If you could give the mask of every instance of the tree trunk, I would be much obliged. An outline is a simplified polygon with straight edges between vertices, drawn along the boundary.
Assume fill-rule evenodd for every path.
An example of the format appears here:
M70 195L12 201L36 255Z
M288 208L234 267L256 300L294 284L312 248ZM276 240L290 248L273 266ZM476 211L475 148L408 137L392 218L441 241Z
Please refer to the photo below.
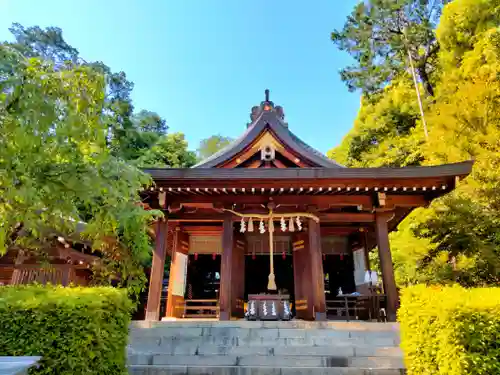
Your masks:
M421 81L423 85L426 95L426 96L430 97L434 97L434 89L431 83L427 72L425 68L425 66L419 66L417 69L418 74Z

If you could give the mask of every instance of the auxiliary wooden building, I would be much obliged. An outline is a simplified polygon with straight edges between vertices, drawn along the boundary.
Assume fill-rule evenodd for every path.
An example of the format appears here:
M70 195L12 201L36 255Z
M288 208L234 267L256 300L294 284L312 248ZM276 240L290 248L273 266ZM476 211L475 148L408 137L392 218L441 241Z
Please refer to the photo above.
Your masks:
M454 189L457 181L470 173L472 162L426 167L382 168L346 168L318 152L298 138L289 128L282 107L273 105L266 90L266 99L251 110L251 120L242 136L226 147L190 169L148 169L156 184L145 196L146 206L163 209L166 218L155 225L155 243L145 319L180 318L205 314L224 320L243 317L243 307L251 295L287 295L297 318L323 320L328 318L328 301L340 295L356 293L363 295L374 291L366 283L365 273L370 269L368 251L377 248L380 262L382 291L388 319L394 321L398 303L398 292L395 282L388 234L415 208L428 205L430 201ZM159 315L163 284L165 259L171 256L166 313ZM274 286L268 290L271 283L271 272Z

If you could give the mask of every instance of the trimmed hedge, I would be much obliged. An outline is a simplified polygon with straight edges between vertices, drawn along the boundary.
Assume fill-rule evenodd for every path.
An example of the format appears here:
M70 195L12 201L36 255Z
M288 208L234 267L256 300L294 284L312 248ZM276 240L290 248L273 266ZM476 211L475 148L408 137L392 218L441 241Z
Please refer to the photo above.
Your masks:
M63 375L86 374L126 374L126 348L132 304L128 298L126 291L107 287L85 288L71 287L35 286L10 286L0 287L0 356L42 355L41 366L37 369L30 370L30 374L54 374Z
M406 288L401 295L401 307L398 314L401 325L402 343L408 375L444 374L449 375L489 375L500 374L500 288L488 288L466 289L457 286L449 287L427 287L423 285Z

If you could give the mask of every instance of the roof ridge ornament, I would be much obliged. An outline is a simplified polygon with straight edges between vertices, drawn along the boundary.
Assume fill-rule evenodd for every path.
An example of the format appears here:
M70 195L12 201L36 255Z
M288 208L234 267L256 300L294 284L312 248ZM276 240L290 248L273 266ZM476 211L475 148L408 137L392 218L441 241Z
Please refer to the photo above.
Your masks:
M265 96L264 101L261 102L259 106L254 106L252 107L250 116L251 122L247 124L248 128L252 123L256 121L260 115L264 112L274 112L281 121L284 126L288 128L288 124L284 120L285 116L284 111L282 106L275 106L273 102L270 99L270 90L265 88Z

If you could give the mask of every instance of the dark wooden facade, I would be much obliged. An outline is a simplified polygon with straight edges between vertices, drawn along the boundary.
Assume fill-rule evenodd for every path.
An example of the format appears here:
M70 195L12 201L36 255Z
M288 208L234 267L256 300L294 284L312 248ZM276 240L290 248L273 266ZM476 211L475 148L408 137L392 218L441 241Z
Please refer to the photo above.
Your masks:
M91 267L99 261L98 257L82 253L81 251L65 247L62 245L56 245L38 254L32 252L19 249L9 250L4 256L0 257L0 285L13 285L28 284L32 283L60 285L66 286L71 284L84 286L88 285L91 279L92 275Z
M252 108L251 121L243 135L232 144L193 168L187 169L148 169L155 182L155 187L146 193L147 206L164 210L165 219L156 224L156 244L150 281L146 319L159 320L159 308L165 258L168 253L172 258L166 317L179 317L176 307L184 297L182 290L176 290L176 283L181 283L188 254L193 254L194 239L204 238L207 243L214 239L207 251L220 258L219 318L225 320L240 316L245 287L245 254L249 254L251 236L239 234L237 222L242 219L226 210L231 209L240 213L265 214L270 203L275 206L274 215L279 219L279 215L292 212L309 212L317 216L320 221L304 220L302 231L280 233L290 240L293 256L294 298L302 308L297 310L298 318L322 320L326 318L324 258L331 247L323 245L328 237L345 239L347 255L360 247L364 252L362 261L365 268L369 269L367 254L370 249L378 247L389 319L394 320L398 304L398 294L395 282L388 234L414 208L426 205L435 198L453 190L457 181L470 173L472 162L430 167L380 168L346 168L327 158L304 143L289 130L281 107L275 105L267 98L260 105ZM168 230L175 232L172 242L167 241Z

